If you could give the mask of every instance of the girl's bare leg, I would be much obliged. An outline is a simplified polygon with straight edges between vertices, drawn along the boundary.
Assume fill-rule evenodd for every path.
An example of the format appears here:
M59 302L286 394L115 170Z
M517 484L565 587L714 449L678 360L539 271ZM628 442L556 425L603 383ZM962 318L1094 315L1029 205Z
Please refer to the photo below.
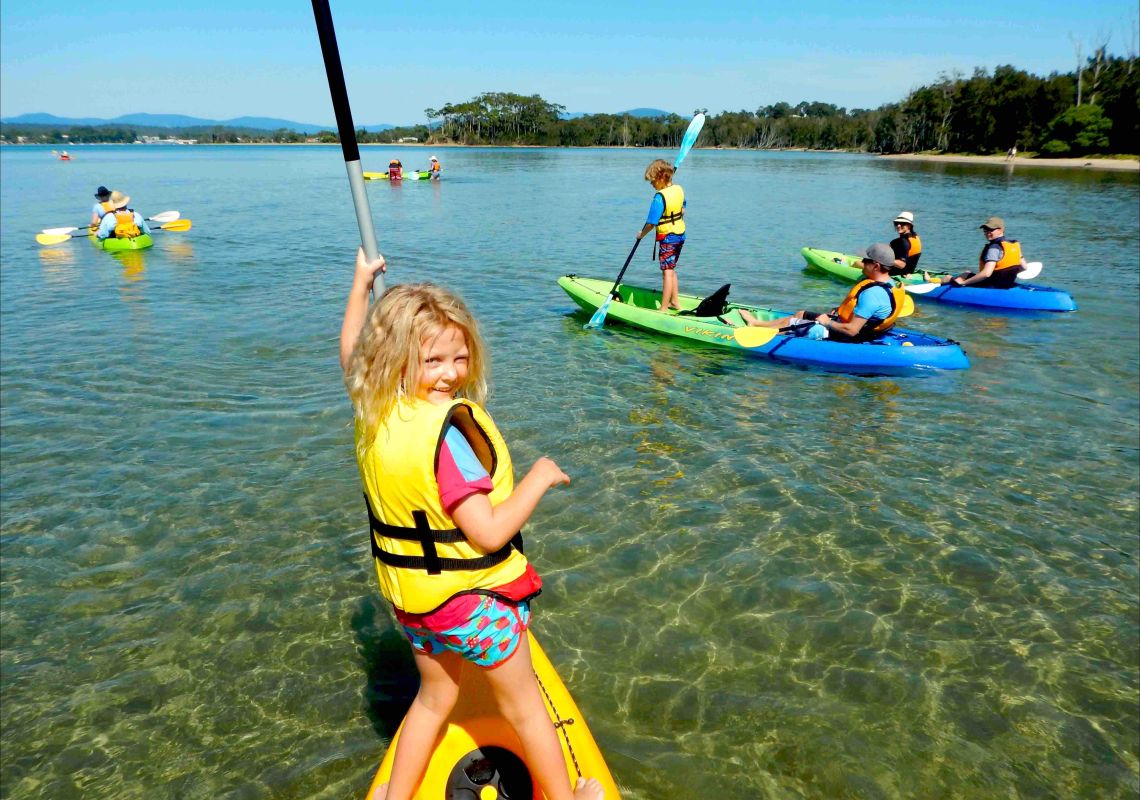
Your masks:
M458 697L460 668L463 661L458 654L448 651L433 656L413 651L421 682L419 690L405 718L393 761L392 776L389 783L379 787L370 800L404 800L411 797L415 786L423 775L438 736Z
M602 800L605 792L595 779L580 779L572 790L567 775L567 771L557 733L549 717L536 680L530 655L528 634L524 632L517 650L507 662L485 673L504 718L511 724L524 748L525 761L548 799L553 800Z

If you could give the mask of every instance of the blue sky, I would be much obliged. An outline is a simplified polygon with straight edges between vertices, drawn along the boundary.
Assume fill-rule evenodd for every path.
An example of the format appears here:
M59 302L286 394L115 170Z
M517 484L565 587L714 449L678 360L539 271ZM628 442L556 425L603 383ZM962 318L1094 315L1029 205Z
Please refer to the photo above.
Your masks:
M754 109L779 101L817 100L855 109L897 100L945 72L1008 64L1039 74L1074 69L1074 36L1085 41L1085 52L1107 37L1112 54L1135 52L1137 8L1134 0L1086 0L1080 3L1011 0L907 5L841 0L804 0L779 4L714 0L674 5L586 0L570 3L483 1L387 4L376 0L331 0L355 123L407 123L422 120L422 109L468 99L484 91L534 92L575 112L614 112L646 105L689 114L698 106L712 111ZM297 0L132 4L6 0L0 6L0 117L33 112L110 118L130 112L177 113L220 119L251 115L330 124L334 120L310 3Z

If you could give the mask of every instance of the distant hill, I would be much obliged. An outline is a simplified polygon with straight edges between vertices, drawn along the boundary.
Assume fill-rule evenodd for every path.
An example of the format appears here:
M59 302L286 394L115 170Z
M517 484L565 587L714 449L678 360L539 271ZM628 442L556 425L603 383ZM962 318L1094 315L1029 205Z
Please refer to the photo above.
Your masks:
M321 130L335 131L337 126L301 123L283 119L247 116L225 120L204 119L185 115L137 113L124 115L111 119L89 118L67 118L45 113L31 113L4 118L0 122L16 125L25 124L72 126L135 125L139 126L177 128L210 127L218 126L273 131L284 128L298 133L315 133ZM396 127L390 124L363 125L368 132L379 132Z
M654 118L672 116L674 112L653 108L637 108L624 111L614 112L611 116L620 116L627 115L635 117ZM605 112L565 112L560 116L564 119L570 120Z

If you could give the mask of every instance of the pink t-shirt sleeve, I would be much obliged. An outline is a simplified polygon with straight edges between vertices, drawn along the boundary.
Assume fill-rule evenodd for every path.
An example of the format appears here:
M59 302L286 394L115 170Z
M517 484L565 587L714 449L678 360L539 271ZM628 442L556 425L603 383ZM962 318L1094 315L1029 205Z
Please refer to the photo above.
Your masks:
M441 504L446 512L450 514L456 505L475 492L490 492L493 487L489 474L479 461L473 450L460 430L454 426L449 426L440 449L436 477L439 487Z

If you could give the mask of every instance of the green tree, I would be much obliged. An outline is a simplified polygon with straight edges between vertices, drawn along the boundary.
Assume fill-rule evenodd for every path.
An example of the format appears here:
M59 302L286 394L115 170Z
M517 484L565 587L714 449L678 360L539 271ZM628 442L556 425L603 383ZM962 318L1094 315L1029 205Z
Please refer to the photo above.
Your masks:
M1053 153L1069 152L1076 156L1105 151L1109 144L1109 134L1112 128L1112 122L1104 114L1103 109L1090 103L1070 108L1059 115L1051 122L1047 137L1046 148Z

